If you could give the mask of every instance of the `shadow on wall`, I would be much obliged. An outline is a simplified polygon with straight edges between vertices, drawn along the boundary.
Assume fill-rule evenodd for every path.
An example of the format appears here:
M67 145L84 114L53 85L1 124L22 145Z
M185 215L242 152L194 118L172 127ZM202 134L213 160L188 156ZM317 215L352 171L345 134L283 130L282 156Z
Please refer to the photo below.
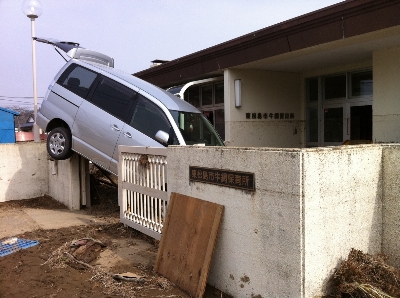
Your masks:
M336 192L335 196L328 197L327 206L332 205L324 212L329 212L325 217L330 218L330 222L335 224L325 231L327 248L324 254L334 256L335 263L325 262L327 275L323 282L323 294L327 295L332 294L335 285L333 275L335 271L348 256L352 248L370 254L380 253L382 249L382 209L383 187L382 162L382 148L377 146L360 147L350 147L342 149L342 154L333 151L330 160L334 161L328 168L328 172L324 172L327 181L337 179L341 182L330 186L329 192Z
M388 145L383 147L383 182L382 209L383 216L382 220L383 224L382 241L382 252L389 257L388 263L393 266L400 268L400 235L399 231L400 213L399 197L400 191L400 145Z
M38 197L44 194L48 193L48 164L46 146L46 142L33 143L35 142L19 142L21 143L0 145L0 154L2 157L2 162L0 168L0 202L33 198Z

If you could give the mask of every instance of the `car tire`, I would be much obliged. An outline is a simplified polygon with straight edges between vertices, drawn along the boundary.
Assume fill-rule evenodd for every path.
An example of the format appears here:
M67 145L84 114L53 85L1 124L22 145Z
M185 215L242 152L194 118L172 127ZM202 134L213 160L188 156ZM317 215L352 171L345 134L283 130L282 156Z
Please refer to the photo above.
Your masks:
M73 152L71 148L72 146L72 141L71 134L68 128L62 127L57 127L50 131L47 138L47 150L51 158L55 160L64 160L69 158L72 156Z

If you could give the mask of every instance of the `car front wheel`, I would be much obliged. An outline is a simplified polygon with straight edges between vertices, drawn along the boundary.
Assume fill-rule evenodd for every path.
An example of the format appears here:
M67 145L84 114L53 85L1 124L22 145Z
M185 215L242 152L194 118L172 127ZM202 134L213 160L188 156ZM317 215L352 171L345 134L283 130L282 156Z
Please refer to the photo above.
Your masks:
M71 134L68 128L62 127L57 127L50 131L47 140L47 150L51 158L58 160L64 160L69 158L74 153L71 149L72 142L71 138Z

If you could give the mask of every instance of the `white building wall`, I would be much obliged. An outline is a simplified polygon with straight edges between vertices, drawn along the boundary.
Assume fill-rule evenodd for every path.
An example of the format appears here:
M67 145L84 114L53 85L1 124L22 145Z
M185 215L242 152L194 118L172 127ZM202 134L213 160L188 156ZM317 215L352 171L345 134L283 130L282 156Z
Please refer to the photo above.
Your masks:
M291 148L304 146L302 141L304 125L301 106L301 80L299 75L294 73L277 72L254 70L244 70L233 69L225 71L224 77L225 83L225 112L226 138L227 144L231 146L260 147L286 147ZM240 79L242 88L242 105L239 109L235 107L234 86L234 80ZM278 119L274 118L276 113L284 115ZM250 113L250 119L246 119L246 113ZM263 117L265 113L269 115L267 120ZM251 118L254 112L256 115L256 119ZM261 119L258 118L260 112ZM294 115L291 120L290 115ZM272 113L273 118L269 117Z
M388 143L393 142L400 142L400 57L400 47L395 48L385 49L373 53L373 136L374 142L384 142Z
M303 84L302 89L303 101L305 101L305 85L304 87L305 79L307 78L319 76L328 76L330 75L343 73L357 71L359 70L372 69L372 58L367 60L355 63L345 64L338 64L332 67L326 68L320 68L314 69L311 71L309 71L302 73L302 82Z

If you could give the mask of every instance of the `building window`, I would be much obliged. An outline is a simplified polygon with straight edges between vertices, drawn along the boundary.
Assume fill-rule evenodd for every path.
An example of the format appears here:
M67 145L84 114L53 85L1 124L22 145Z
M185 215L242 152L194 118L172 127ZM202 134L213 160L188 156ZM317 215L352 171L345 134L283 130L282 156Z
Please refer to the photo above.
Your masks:
M371 71L368 71L364 72L350 73L350 86L351 84L350 93L350 97L371 96L373 91L372 86L372 73Z
M184 96L185 100L197 108L201 107L200 106L200 98L199 87L197 86L190 88L186 91Z
M318 101L318 78L311 78L306 80L306 84L307 100L310 102L314 102Z
M339 99L346 98L346 74L342 74L338 75L335 75L323 78L323 82L324 90L323 89L324 99L326 100Z
M201 86L201 106L208 106L213 105L213 85L208 85L204 86Z
M337 142L342 143L343 141L343 107L339 107L335 108L325 108L324 111L324 142Z
M223 82L219 82L214 84L215 92L215 100L214 105L219 105L224 104L224 84Z
M218 133L223 140L225 139L225 133L224 110L224 85L223 81L219 81L221 82L208 83L201 85L195 85L190 87L185 91L184 96L184 100L188 102L198 108L202 112L215 128Z
M315 143L318 142L318 108L316 107L308 107L307 110L307 142L311 142Z
M372 142L372 103L373 85L372 70L357 71L318 77L307 78L305 82L306 104L306 142L307 146L323 146L340 145L347 141L368 142Z

